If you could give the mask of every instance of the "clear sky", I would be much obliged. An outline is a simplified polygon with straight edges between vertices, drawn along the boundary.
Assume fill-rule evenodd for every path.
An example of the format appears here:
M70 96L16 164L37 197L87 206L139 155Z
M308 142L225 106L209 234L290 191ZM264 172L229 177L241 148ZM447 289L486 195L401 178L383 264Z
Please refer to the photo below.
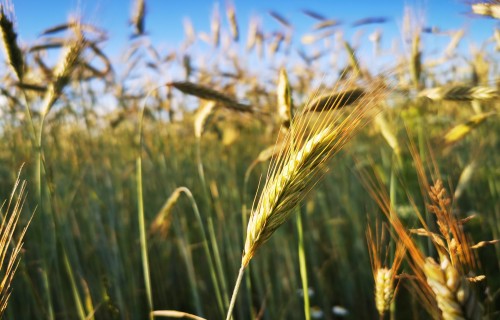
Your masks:
M280 28L279 24L268 14L270 10L278 12L293 24L296 34L304 35L316 21L302 13L300 9L310 9L331 18L343 21L347 39L358 29L350 27L351 23L361 18L379 16L386 17L390 20L382 26L385 38L398 37L404 8L408 5L423 11L426 26L436 26L444 30L454 30L464 26L466 33L466 39L470 38L479 43L492 34L492 27L500 25L493 20L475 17L470 14L468 0L386 1L367 0L345 1L323 0L255 1L233 0L242 36L245 37L249 19L253 15L262 16L263 28L268 31ZM33 43L41 31L47 28L66 21L69 14L79 11L85 20L96 24L109 32L109 39L104 50L113 55L119 52L126 46L132 30L128 24L133 2L132 0L10 0L14 5L20 39L26 43ZM173 48L180 44L184 36L182 20L188 16L192 21L196 31L204 31L208 33L210 29L210 20L216 1L200 0L146 0L147 8L146 29L153 43ZM226 24L224 9L226 1L222 0L219 4L221 16ZM363 27L366 31L366 36L378 26L373 25Z

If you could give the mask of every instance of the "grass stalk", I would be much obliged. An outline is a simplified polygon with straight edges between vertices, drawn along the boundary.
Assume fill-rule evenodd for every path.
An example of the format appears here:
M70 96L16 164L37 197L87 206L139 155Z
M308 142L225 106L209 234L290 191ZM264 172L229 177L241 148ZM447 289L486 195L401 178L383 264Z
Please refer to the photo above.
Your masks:
M193 197L190 191L188 195L194 204L193 209L196 207L195 212L202 231L203 243L204 249L208 258L210 271L213 278L215 292L221 313L224 314L225 308L227 305L228 300L227 295L222 293L220 286L226 287L225 285L224 274L222 270L222 266L220 263L220 258L215 258L220 265L216 270L215 264L208 245L208 240L203 225L203 221ZM205 200L207 204L212 203L209 193L206 181L203 163L201 153L201 136L196 138L196 151L197 167ZM217 247L216 237L213 228L209 228L209 235L212 240L212 245ZM207 220L211 220L211 216L208 216ZM214 250L219 251L214 247ZM218 282L221 281L221 284Z
M208 238L205 230L203 221L199 210L195 200L190 190L184 187L180 187L182 191L186 194L192 206L197 221L200 227L202 238L202 244L209 266L211 277L214 287L217 302L220 310L222 311L224 310L224 306L221 291L217 277L217 270L214 263L209 247L208 243Z
M296 224L298 236L298 252L300 272L302 286L303 298L304 315L306 320L311 320L310 307L310 302L308 290L308 284L307 271L306 258L304 244L304 239L302 217L300 207L295 210L299 211L296 214Z
M228 320L232 319L232 312L234 308L239 289L244 273L245 269L245 265L241 265L234 288L226 317L226 320Z
M141 259L143 270L143 275L148 307L148 314L150 319L153 320L153 299L152 295L148 255L146 235L146 230L144 212L143 193L142 168L143 133L144 115L147 99L151 93L158 88L153 88L144 99L139 120L139 130L138 135L139 147L136 159L136 181L137 203L139 230Z

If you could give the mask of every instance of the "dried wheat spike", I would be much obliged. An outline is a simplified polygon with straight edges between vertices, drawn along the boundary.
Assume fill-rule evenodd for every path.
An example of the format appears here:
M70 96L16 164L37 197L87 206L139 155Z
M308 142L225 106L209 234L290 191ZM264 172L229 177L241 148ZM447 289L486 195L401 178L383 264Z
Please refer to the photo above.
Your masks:
M427 282L435 294L438 306L442 313L443 320L460 320L458 319L478 320L482 319L483 310L467 279L459 273L457 269L453 266L447 258L441 256L441 264L436 263L433 258L427 258L423 267Z

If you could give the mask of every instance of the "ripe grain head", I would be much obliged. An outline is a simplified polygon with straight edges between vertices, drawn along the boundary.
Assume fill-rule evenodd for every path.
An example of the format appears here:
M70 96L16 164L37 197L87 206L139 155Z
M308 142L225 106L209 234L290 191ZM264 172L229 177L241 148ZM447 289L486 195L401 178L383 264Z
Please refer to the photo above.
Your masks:
M327 161L337 153L377 112L377 102L386 95L386 88L379 83L366 90L370 93L361 97L351 109L335 107L328 111L323 111L312 116L304 112L297 115L293 120L289 131L284 140L284 147L276 157L272 160L260 198L254 207L248 224L242 265L246 266L254 255L258 248L271 237L275 230L287 220L292 211L315 185L321 177L322 169Z

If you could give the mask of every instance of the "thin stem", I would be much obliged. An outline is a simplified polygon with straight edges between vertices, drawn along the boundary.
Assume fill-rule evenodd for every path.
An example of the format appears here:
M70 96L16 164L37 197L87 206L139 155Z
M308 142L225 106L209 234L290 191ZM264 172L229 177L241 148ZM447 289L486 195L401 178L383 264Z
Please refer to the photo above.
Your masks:
M304 245L303 229L302 220L302 216L299 208L298 207L296 217L296 223L298 234L298 252L300 272L302 286L304 303L303 302L305 319L310 320L310 303L308 291L308 287L307 270Z
M147 299L150 319L153 320L152 310L153 312L153 303L151 285L149 267L149 263L147 245L145 226L144 208L143 201L142 165L143 134L144 114L147 100L151 93L161 87L157 87L149 91L145 98L144 98L139 120L139 126L138 137L139 143L138 152L136 160L136 176L137 190L138 212L138 218L139 228L141 257L143 269L143 274L145 285Z
M223 315L225 310L224 308L227 304L227 296L226 291L221 292L220 285L222 285L225 289L225 281L223 280L224 276L222 269L222 265L217 264L218 268L215 270L215 265L209 250L208 247L208 242L205 233L204 229L202 227L204 242L207 243L206 250L209 257L210 268L212 273L215 273L216 279L214 282L214 284L218 301L223 301L223 304L219 303L219 306ZM201 185L206 202L210 204L212 203L212 199L209 193L208 188L206 181L204 169L201 152L201 137L196 139L196 154L198 173L201 181ZM208 232L210 237L212 240L213 250L218 254L218 249L214 247L217 245L215 240L216 238L213 228L209 228ZM203 225L201 217L198 212L201 227ZM220 262L220 258L214 258L216 263ZM209 214L207 220L211 220ZM220 280L221 284L218 284ZM191 196L192 199L192 193Z
M203 239L202 245L209 264L210 272L215 291L217 302L220 309L224 310L223 306L223 302L220 288L216 273L217 273L213 259L209 249L208 242L208 238L206 234L203 222L197 205L193 195L189 189L185 187L179 187L180 190L185 193L191 203L194 212L198 223L200 225L201 235Z
M231 299L229 307L226 318L226 320L230 320L232 317L232 311L233 311L236 300L243 276L245 268L246 267L242 265L240 268L238 276L235 285Z
M390 183L390 202L391 208L396 208L396 164L393 162L397 161L397 155L393 153L393 159L391 168ZM390 245L390 260L392 264L394 262L395 248L395 241L391 236ZM394 320L395 318L396 308L395 303L395 299L392 300L390 307L390 314L389 319ZM394 209L390 211L391 221L393 220ZM392 224L390 228L393 228ZM390 231L393 232L393 230Z

